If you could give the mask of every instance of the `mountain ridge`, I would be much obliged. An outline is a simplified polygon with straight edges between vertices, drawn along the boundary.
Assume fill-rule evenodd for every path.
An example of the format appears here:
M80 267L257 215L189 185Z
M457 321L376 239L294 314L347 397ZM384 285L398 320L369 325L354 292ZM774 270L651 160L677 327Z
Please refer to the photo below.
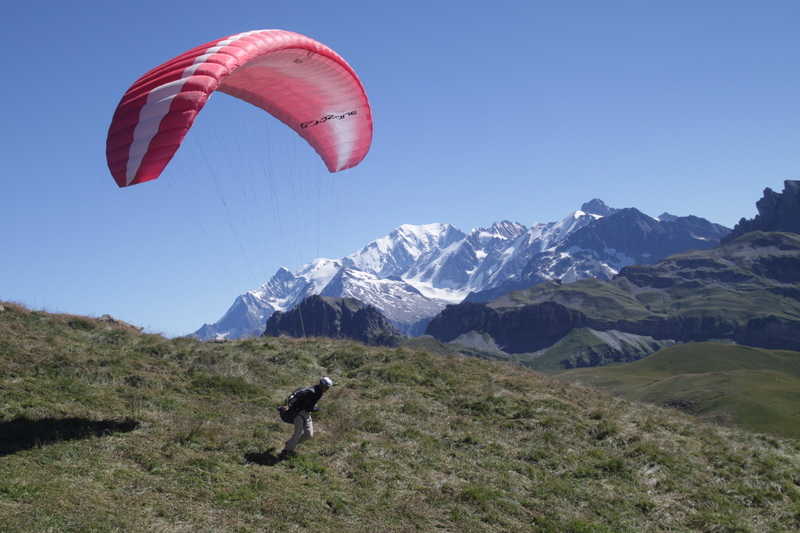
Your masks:
M191 335L204 340L219 338L241 338L260 335L267 320L274 312L286 312L312 294L340 297L354 297L379 309L401 333L414 336L423 333L428 322L448 305L490 293L497 295L544 281L566 277L568 281L590 277L608 278L640 257L660 258L658 245L647 242L648 236L630 242L633 247L645 242L654 252L627 249L608 252L608 243L589 240L569 244L569 239L601 223L601 227L625 215L629 210L612 208L598 199L593 199L559 221L526 226L506 219L465 233L449 224L402 225L388 234L372 241L358 251L339 259L318 258L293 273L282 266L269 281L237 298L221 319L212 324L205 324ZM680 226L685 236L693 233L687 226L699 220L705 222L696 238L682 241L681 246L707 247L714 244L726 229L696 217L676 217L664 222L647 217L650 225L660 228ZM664 228L660 234L669 235Z
M604 331L612 330L680 342L728 339L743 344L765 348L800 350L800 234L751 232L716 248L673 255L653 265L626 266L613 280L584 279L570 284L546 283L504 295L488 303L466 303L448 307L430 322L427 332L444 343L472 331L487 333L503 351L510 353L527 353L537 351L555 343L576 327Z

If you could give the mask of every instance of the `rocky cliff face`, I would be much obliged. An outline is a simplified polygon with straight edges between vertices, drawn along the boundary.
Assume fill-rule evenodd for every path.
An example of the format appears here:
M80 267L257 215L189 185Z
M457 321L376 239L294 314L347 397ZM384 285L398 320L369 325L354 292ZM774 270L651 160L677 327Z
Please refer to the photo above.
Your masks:
M491 336L495 344L508 353L519 353L530 352L550 346L567 334L572 328L584 326L587 317L581 312L554 302L544 302L512 309L498 309L482 303L471 303L449 306L429 323L426 333L442 341L447 342L471 331L487 333Z
M337 298L314 295L307 298L292 310L287 312L275 312L267 322L264 336L318 337L349 338L373 345L393 346L399 343L401 335L377 309L352 298Z
M800 180L785 180L783 193L777 193L769 188L764 189L763 197L756 203L758 214L752 219L742 218L724 242L728 242L748 232L755 231L776 231L800 233Z

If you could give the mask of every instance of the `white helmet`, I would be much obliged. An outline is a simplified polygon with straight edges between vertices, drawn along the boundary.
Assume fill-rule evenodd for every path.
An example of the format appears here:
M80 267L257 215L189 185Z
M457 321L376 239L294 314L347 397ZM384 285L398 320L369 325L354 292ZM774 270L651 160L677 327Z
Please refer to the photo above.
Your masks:
M332 387L334 384L333 380L329 377L325 376L321 378L320 379L319 383L326 389Z

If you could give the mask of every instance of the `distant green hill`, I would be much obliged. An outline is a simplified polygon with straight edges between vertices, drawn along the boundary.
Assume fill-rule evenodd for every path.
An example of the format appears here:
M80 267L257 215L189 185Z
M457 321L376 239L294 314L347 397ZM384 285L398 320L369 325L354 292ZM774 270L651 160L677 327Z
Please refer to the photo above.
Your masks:
M0 315L0 532L283 532L512 532L796 531L800 526L800 442L706 424L684 413L636 403L542 376L513 364L427 352L425 339L415 347L385 348L328 339L263 338L215 343L142 334L138 329L112 319L50 314L3 302ZM294 387L313 383L323 373L339 382L323 399L314 421L318 437L300 447L298 456L276 463L275 456L291 427L278 421L274 408Z
M664 347L674 344L672 340L657 340L650 337L631 334L612 330L600 331L587 328L574 328L554 344L537 352L510 354L502 351L494 345L490 334L472 331L457 338L448 343L443 343L430 336L407 338L402 341L403 346L422 349L435 353L452 355L459 354L493 360L515 362L537 371L547 373L561 372L566 368L593 366L632 361L645 357Z
M600 331L589 328L574 328L552 346L531 354L515 354L511 359L537 371L550 373L562 371L566 368L599 366L616 363L633 361L645 357L662 348L675 343L669 340L657 340L650 337L636 335L613 330Z
M588 385L610 391L630 399L679 408L707 419L736 424L751 430L797 438L800 437L800 352L761 349L730 344L709 343L680 344L665 349L634 363L603 367L572 370L557 375L561 380Z

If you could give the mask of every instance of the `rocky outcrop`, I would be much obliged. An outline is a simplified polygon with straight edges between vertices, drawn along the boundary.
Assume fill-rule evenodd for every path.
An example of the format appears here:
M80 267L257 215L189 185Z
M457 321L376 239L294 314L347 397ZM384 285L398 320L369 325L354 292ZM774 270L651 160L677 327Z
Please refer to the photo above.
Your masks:
M800 233L800 180L785 180L783 193L777 193L769 188L764 189L763 196L756 204L758 214L752 219L742 218L734 228L730 235L725 238L726 243L746 233L753 231L775 231Z
M475 331L489 334L499 348L508 353L517 353L530 352L550 346L569 332L572 328L582 326L586 321L585 314L554 302L545 302L512 309L495 308L479 303L468 303L449 306L429 324L426 333L446 343L470 331Z
M322 337L354 339L370 345L394 346L400 343L401 335L376 308L352 298L337 298L314 295L305 299L291 311L274 313L267 322L263 336Z

